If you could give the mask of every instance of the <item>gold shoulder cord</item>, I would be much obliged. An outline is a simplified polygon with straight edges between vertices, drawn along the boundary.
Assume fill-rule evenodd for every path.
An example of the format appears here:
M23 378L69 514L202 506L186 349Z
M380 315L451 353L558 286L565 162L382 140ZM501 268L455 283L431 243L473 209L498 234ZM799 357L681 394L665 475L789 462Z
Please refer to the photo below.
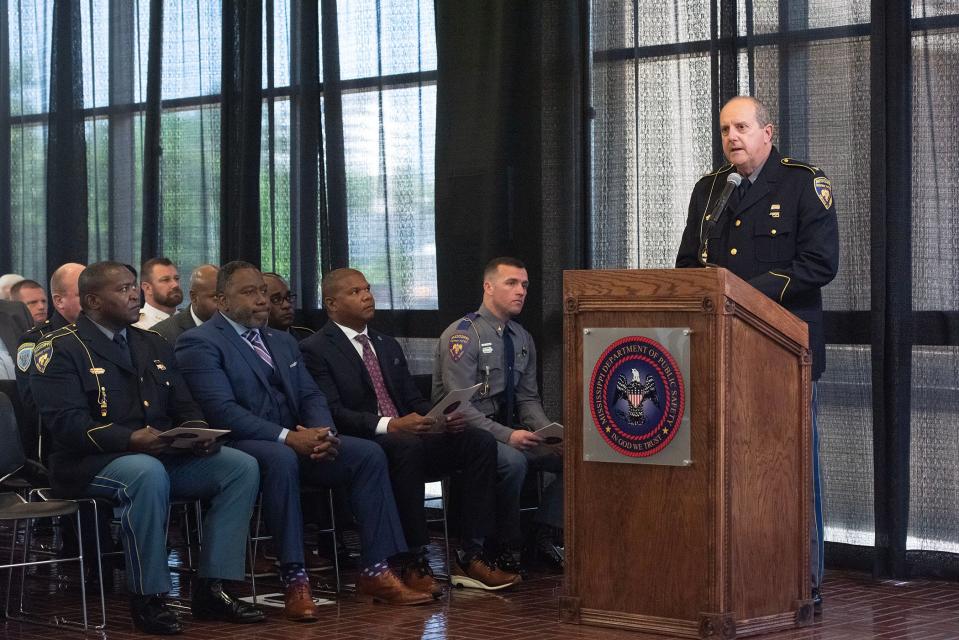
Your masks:
M707 198L706 207L703 212L701 219L699 231L699 237L702 238L703 228L709 209L709 205L719 173L722 173L723 169L712 174L713 178L708 196ZM706 243L704 243L704 252L702 256L703 261L706 261L708 253L708 239L706 239Z
M98 396L97 401L100 408L101 417L106 417L108 412L108 407L105 387L101 383L99 377L99 370L96 366L88 349L76 332L68 326L63 328L74 336L85 352L88 358L90 365L90 372L95 378L98 390Z

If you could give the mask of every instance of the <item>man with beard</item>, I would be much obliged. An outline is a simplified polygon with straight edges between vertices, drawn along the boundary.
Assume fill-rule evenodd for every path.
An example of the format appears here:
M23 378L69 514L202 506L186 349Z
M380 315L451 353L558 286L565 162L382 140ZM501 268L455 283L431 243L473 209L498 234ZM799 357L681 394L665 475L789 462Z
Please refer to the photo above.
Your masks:
M217 310L216 299L216 282L218 267L211 264L203 264L192 271L190 278L190 305L174 315L157 323L152 329L161 334L169 343L174 344L180 334L187 330L201 325L211 317Z
M290 291L285 281L279 274L269 272L262 274L266 283L270 307L268 326L279 331L284 331L290 334L299 342L314 334L313 330L307 327L293 325L294 319L294 309L296 301L296 294Z
M144 298L144 304L139 313L139 320L133 325L142 329L149 329L159 322L173 315L176 311L177 306L183 301L183 294L179 284L180 278L177 268L172 261L164 257L158 257L146 261L141 267L141 286Z
M44 421L53 436L50 469L51 486L59 496L105 498L117 504L124 543L131 614L135 627L146 633L170 635L182 632L181 622L159 595L171 590L164 531L171 497L207 500L203 525L205 536L198 575L191 590L193 618L239 623L261 622L266 618L261 611L232 597L224 588L224 580L243 580L247 530L259 482L256 460L235 449L208 442L189 449L173 449L161 434L174 426L207 426L175 364L171 346L157 334L130 326L138 316L138 296L135 277L122 263L101 261L82 271L78 287L84 312L75 323L50 334L34 349L31 387Z

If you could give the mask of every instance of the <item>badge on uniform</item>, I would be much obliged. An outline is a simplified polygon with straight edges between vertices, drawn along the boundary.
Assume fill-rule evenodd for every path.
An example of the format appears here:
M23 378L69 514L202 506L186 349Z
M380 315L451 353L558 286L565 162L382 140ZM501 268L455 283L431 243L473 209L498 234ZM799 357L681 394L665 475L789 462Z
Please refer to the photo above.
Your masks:
M833 203L830 180L826 177L823 176L814 178L814 187L817 195L826 209L829 209Z
M487 354L491 354L493 351L492 343L481 343L481 347L482 353Z
M166 366L159 360L154 360L154 363L157 369L161 371L166 371Z
M32 358L35 345L33 342L25 342L18 347L16 358L17 366L21 372L27 372Z
M781 214L781 205L777 203L770 206L769 216L773 218L779 218Z
M37 371L42 374L46 369L52 358L53 346L52 341L47 340L37 344L33 352L34 354L34 361Z
M470 341L469 335L461 333L456 333L451 336L449 342L449 351L453 361L458 361L462 356L466 347Z

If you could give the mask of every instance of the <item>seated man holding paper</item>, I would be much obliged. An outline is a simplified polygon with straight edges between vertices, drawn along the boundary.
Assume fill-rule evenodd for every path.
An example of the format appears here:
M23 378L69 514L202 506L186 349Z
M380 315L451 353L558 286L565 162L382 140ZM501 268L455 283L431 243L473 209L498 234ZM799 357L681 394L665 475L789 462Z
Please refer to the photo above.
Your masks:
M391 481L406 539L411 550L403 571L404 575L417 574L437 595L442 594L426 560L424 548L429 542L424 505L424 482L461 470L464 488L461 515L462 554L452 568L452 584L490 590L502 589L519 581L519 575L499 569L494 561L496 548L484 548L488 538L492 544L495 513L496 442L488 433L465 425L462 415L454 411L447 417L427 417L431 405L416 388L401 347L394 338L368 328L376 307L369 283L361 272L351 269L338 269L324 276L322 283L323 299L330 321L317 333L300 343L307 367L328 399L334 422L343 433L375 441L385 450L389 464Z
M432 398L435 402L451 391L480 383L481 387L465 412L468 424L490 432L497 441L498 481L497 485L498 521L503 541L516 546L522 538L520 526L520 496L528 468L559 474L544 490L536 517L535 549L554 565L562 565L564 560L560 537L563 523L562 445L550 445L535 431L551 424L543 409L536 378L536 351L532 336L515 319L523 309L529 283L527 271L523 263L515 258L502 257L491 260L485 268L483 278L483 302L477 312L468 314L450 325L440 337L434 361Z
M167 635L181 632L181 623L158 595L170 590L165 528L170 498L202 499L210 504L204 514L204 534L198 578L192 590L193 617L243 623L264 621L261 610L233 598L223 589L222 580L244 580L246 532L260 481L256 461L248 454L210 442L183 449L173 449L162 432L181 426L207 427L176 366L171 346L158 334L130 326L139 318L139 295L134 275L121 263L101 262L87 267L79 276L79 294L83 312L76 322L46 334L35 346L29 386L53 441L49 462L51 482L58 496L107 498L115 504L120 517L133 622L142 632Z

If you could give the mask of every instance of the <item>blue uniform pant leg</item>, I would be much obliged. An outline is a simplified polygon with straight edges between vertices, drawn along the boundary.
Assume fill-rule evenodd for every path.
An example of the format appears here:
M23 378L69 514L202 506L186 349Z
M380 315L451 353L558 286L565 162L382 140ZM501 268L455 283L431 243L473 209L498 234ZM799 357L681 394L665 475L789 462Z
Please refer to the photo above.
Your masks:
M300 501L300 460L291 447L279 442L267 440L236 440L230 446L250 455L259 463L262 513L267 527L274 540L276 549L281 564L292 563L304 563L303 536L304 525Z
M814 512L811 521L810 565L812 588L816 589L820 587L824 570L824 523L822 501L822 491L818 420L818 396L817 383L813 381L812 388L811 419L812 435L812 454L813 508Z
M314 461L302 458L303 481L309 484L332 488L349 484L351 508L359 526L361 542L361 560L364 568L408 549L394 499L389 477L387 458L382 448L372 441L348 436L339 436L341 442L338 455L335 460Z
M522 536L520 514L520 497L527 472L528 464L526 456L520 451L505 443L497 441L497 475L496 488L497 538L500 543L516 546L522 543Z
M164 458L170 477L171 494L174 498L200 499L209 501L203 517L203 536L199 572L199 577L229 580L244 580L245 549L252 509L259 489L259 473L257 460L241 451L225 447L215 454L204 458L187 455Z
M165 528L168 511L170 488L169 476L163 463L152 455L132 454L116 458L99 471L83 492L84 497L111 499L120 524L126 561L127 588L130 594L149 595L167 593L171 587L167 557Z

